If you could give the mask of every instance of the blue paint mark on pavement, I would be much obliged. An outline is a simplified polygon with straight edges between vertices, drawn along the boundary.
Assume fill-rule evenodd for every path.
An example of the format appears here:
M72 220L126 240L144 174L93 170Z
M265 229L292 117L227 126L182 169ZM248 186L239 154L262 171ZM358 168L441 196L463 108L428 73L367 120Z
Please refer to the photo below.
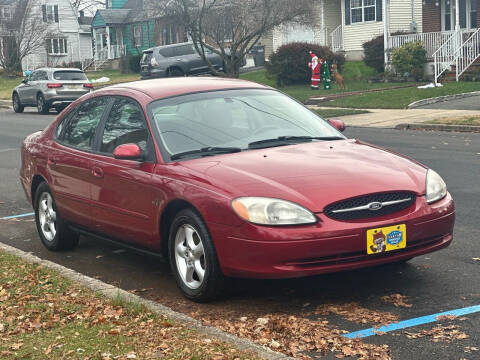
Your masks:
M377 328L372 328L358 331L343 335L346 337L354 339L355 338L363 338L371 336L376 335L376 333L384 333L406 328L421 325L438 321L438 316L444 316L448 315L459 316L480 312L480 305L477 305L468 307L424 316L394 323L384 326Z
M0 219L5 220L6 220L25 217L32 216L36 215L34 214L36 213L25 213L27 214L23 214L11 216L3 217Z

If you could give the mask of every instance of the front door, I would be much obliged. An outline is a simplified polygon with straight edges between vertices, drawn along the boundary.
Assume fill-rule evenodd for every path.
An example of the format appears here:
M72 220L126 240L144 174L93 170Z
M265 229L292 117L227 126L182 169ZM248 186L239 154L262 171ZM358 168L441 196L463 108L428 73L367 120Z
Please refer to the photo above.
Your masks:
M158 243L158 239L153 239L156 222L154 218L158 208L155 195L157 191L152 185L152 176L155 166L155 159L152 139L148 130L142 109L138 103L132 99L125 97L116 97L112 108L103 126L104 130L99 139L99 146L97 154L92 157L94 170L96 177L92 187L92 213L94 220L94 227L96 232L114 238L146 247L154 248ZM116 147L128 143L135 143L141 148L145 156L142 161L118 160L113 157L113 152Z
M458 0L459 14L459 21L460 29L466 29L468 30L477 28L477 0ZM448 31L455 30L456 24L456 18L457 4L456 0L442 0L442 6L441 10L442 16L442 31Z

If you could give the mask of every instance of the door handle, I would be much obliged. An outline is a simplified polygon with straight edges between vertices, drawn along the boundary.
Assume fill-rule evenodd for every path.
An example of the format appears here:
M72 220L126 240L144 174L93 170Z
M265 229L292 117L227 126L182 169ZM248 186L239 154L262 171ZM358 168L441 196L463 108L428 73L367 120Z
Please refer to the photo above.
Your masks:
M102 169L98 167L94 167L92 170L92 172L93 176L99 178L103 178L104 174L103 170Z

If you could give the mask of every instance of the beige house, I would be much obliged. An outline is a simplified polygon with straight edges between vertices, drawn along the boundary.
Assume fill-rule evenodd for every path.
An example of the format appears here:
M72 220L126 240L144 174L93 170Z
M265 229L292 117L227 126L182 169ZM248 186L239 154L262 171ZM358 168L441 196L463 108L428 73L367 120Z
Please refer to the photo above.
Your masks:
M389 61L388 54L390 50L412 41L422 41L427 51L427 56L432 64L430 69L436 80L445 72L451 70L453 65L457 65L456 70L457 80L467 68L480 57L480 34L478 28L480 21L480 12L476 12L480 5L480 0L317 0L315 4L315 19L314 26L308 27L304 26L286 25L278 27L262 39L262 44L265 45L267 57L282 45L294 41L305 41L331 47L334 52L343 51L349 60L360 60L363 56L363 44L375 37L385 34L385 61ZM397 32L405 32L405 35L390 35Z

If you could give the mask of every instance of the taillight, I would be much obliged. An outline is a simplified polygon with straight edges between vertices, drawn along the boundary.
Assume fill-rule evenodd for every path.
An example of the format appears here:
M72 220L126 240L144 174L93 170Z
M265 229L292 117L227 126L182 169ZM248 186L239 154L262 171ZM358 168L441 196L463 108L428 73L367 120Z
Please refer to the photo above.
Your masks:
M93 84L89 83L85 83L84 85L83 83L83 87L93 89Z
M58 83L51 83L47 84L47 87L50 88L59 88L63 86L62 84Z

